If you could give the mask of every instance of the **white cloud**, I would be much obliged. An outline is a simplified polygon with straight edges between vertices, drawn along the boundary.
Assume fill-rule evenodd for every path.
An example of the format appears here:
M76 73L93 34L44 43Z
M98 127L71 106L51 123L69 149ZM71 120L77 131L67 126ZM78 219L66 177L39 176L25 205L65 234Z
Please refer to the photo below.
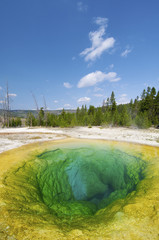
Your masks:
M88 6L84 4L84 3L80 1L80 2L77 3L77 7L78 11L82 12L86 12L88 8Z
M102 26L106 26L107 28L108 19L106 18L98 17L94 19L94 22L98 25Z
M70 108L72 106L69 104L65 104L64 107L66 108Z
M129 46L127 46L125 50L121 53L121 57L127 57L128 54L132 52L132 48L131 50Z
M119 101L118 99L117 104L125 104L130 102L129 98L128 100L128 95L124 93L125 94L121 94L119 97Z
M72 85L68 82L64 82L63 84L65 88L72 88Z
M54 100L54 103L58 103L58 100Z
M106 33L106 31L108 20L107 18L103 18L99 17L95 19L95 23L100 26L99 27L97 31L91 32L89 34L89 38L91 42L92 46L89 48L87 48L79 54L85 58L85 61L93 61L100 57L103 53L104 52L113 47L115 43L115 39L113 37L107 38L103 38Z
M127 97L127 94L122 94L119 96L123 97Z
M103 97L103 94L94 94L95 97Z
M11 93L7 94L11 97L16 97L17 95L18 94Z
M0 90L2 90L2 87L0 85Z
M86 103L90 102L91 99L88 97L81 97L83 98L79 98L77 102L80 103Z
M103 91L103 89L98 87L95 87L94 90L94 92Z
M92 86L96 85L96 84L107 80L108 81L112 82L116 82L120 80L122 78L118 77L117 78L117 73L115 72L110 72L106 74L106 73L99 71L95 71L97 72L93 72L88 74L82 78L80 80L78 83L77 87L80 88Z

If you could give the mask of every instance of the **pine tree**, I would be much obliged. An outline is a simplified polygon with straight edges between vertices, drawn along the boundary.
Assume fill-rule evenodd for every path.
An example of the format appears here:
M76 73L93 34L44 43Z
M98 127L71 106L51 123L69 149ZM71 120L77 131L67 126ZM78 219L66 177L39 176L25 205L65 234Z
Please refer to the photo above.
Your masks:
M99 109L98 107L95 114L95 118L94 123L96 126L100 126L102 122L103 118L102 109L100 106Z
M115 95L113 91L112 91L110 99L111 108L112 114L116 111L116 106Z
M155 119L155 123L156 125L159 124L159 90L154 100L154 105Z
M119 114L117 110L114 112L113 119L113 124L114 126L118 126L119 124Z
M44 107L41 107L38 115L38 124L39 126L43 126L44 124L44 118L45 114L43 108Z
M123 126L130 126L131 120L129 119L131 119L129 114L128 113L126 105L124 105L123 104L122 109L120 116L120 125Z

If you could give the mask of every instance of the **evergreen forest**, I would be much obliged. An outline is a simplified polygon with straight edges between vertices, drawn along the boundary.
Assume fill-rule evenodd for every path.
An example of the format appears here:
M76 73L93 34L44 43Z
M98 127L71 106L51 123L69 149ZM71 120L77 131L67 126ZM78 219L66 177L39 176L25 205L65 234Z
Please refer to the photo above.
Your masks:
M102 107L95 108L94 106L90 105L88 109L84 104L81 108L78 107L75 113L66 112L63 108L61 114L57 115L50 113L42 107L39 111L36 118L31 112L27 114L26 122L26 126L39 126L62 127L87 126L89 127L94 126L122 126L127 127L132 126L140 128L148 128L153 125L155 127L159 125L159 90L158 93L154 87L150 88L149 86L146 91L145 88L142 93L140 98L137 96L135 100L131 99L130 103L117 105L114 92L112 92L110 97L104 102Z

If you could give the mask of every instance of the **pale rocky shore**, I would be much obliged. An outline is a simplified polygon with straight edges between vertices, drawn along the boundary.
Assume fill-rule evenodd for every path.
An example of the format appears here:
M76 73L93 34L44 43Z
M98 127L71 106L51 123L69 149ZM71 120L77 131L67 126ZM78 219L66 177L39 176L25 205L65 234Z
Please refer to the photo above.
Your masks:
M140 144L155 146L159 147L159 129L152 128L148 129L141 129L121 128L112 127L108 128L98 127L94 127L90 128L86 127L62 128L44 128L42 127L30 128L24 127L26 128L0 128L0 153L15 148L19 147L23 145L40 141L44 141L57 140L69 138L92 139L99 139L106 140L121 141Z

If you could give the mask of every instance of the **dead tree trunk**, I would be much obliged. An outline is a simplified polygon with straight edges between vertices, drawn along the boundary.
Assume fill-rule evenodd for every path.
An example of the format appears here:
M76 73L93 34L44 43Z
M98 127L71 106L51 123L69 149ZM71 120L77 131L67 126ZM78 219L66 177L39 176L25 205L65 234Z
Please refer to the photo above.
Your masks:
M33 97L36 108L38 116L38 123L39 121L39 109L37 101L35 96L32 92L32 97ZM32 118L31 121L32 123Z
M44 96L43 95L44 107L44 116L45 124L47 127L47 106L46 101Z
M7 81L6 92L6 109L7 117L6 115L7 119L6 118L7 121L7 127L9 127L10 119L10 101L9 92L8 83Z

